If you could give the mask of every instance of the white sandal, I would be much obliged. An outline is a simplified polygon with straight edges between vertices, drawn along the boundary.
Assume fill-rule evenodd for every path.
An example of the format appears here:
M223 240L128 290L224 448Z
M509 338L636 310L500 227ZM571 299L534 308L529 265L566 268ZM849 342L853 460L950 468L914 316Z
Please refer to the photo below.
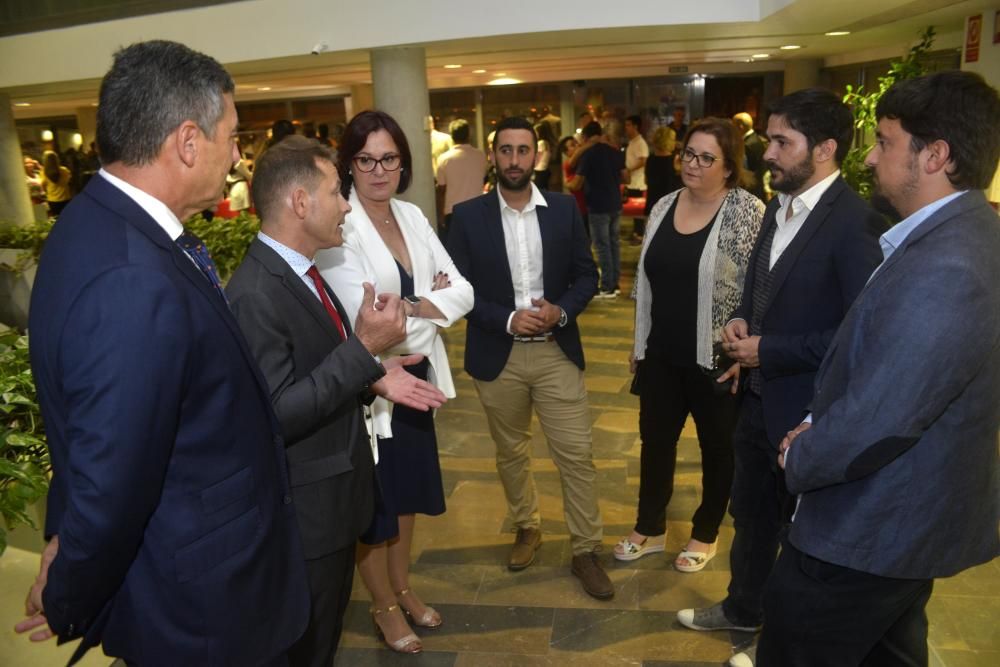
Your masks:
M717 543L712 543L708 552L693 551L685 550L679 553L674 562L675 569L681 572L690 573L701 571L707 564L717 553ZM689 561L692 565L682 565L677 562L683 558Z
M614 549L614 558L620 561L632 561L652 553L663 552L665 549L665 535L658 536L647 536L642 543L638 544L634 543L627 537L618 542Z

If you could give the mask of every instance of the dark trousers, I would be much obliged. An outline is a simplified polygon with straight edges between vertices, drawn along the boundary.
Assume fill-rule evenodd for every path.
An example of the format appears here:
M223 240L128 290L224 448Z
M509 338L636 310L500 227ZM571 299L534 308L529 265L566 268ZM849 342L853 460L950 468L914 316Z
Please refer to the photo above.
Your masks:
M848 667L861 665L873 667L919 667L928 665L926 605L933 589L933 580L892 579L858 571L816 559L798 550L786 540L765 591L764 604L766 620L757 651L757 664L763 667Z
M344 614L351 596L355 558L355 544L323 557L306 561L311 603L309 622L304 634L289 650L288 659L291 667L331 667L342 631Z
M743 626L757 626L763 621L762 596L765 583L773 568L781 537L787 526L794 508L794 499L787 493L782 472L777 464L777 443L772 444L767 437L761 401L754 392L746 391L733 439L735 464L730 512L734 520L735 534L731 550L731 579L723 609L729 620Z
M447 245L448 235L450 230L453 213L448 213L443 216L442 223L438 230L439 239L443 245Z
M677 442L689 413L694 417L702 460L702 501L693 516L692 538L707 543L715 542L729 500L733 471L732 434L738 410L738 397L730 394L718 395L713 392L713 381L697 367L687 368L666 363L651 356L642 361L639 381L641 457L638 515L635 531L646 536L663 535L666 530L666 508L672 496L676 463Z

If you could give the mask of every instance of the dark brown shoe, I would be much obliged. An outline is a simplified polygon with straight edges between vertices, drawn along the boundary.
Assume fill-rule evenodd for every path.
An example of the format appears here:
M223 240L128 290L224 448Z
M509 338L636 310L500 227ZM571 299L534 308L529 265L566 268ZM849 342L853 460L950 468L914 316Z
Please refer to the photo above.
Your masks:
M539 529L533 528L522 528L517 530L517 536L509 557L508 566L509 570L514 571L518 571L527 568L533 561L537 550L541 544L541 533Z
M596 553L591 552L572 557L572 573L581 580L582 588L591 596L602 600L611 599L614 595L614 588L609 578L605 572Z

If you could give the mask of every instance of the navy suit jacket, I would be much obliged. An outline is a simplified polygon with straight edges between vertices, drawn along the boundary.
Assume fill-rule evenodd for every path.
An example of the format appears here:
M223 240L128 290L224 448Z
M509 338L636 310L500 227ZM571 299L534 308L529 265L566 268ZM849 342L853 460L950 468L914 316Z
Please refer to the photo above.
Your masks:
M496 379L506 364L513 345L513 339L506 329L509 316L516 310L514 289L505 244L498 194L494 191L455 206L449 234L448 251L460 271L473 285L475 292L474 306L466 316L468 321L464 369L475 379L490 381ZM567 312L568 322L565 327L556 327L553 332L556 341L568 358L582 370L585 365L577 318L597 291L597 270L589 250L589 242L575 200L568 195L541 191L548 205L536 207L543 249L543 281L544 297Z
M837 328L872 272L882 259L878 238L887 227L884 220L854 193L841 178L837 178L821 197L773 269L772 286L761 324L761 337L758 354L762 378L761 399L767 435L775 452L782 438L804 418L811 395L815 373ZM741 304L731 317L751 321L757 258L761 249L761 241L775 223L780 204L776 196L766 209L759 236L750 257Z
M354 545L371 520L374 508L374 462L361 401L366 388L381 377L384 371L349 328L351 319L343 310L333 292L328 291L350 337L343 342L325 308L283 258L257 238L226 287L232 308L267 381L275 410L282 425L286 441L289 471L306 559L315 559Z
M803 494L789 536L795 547L821 560L886 577L921 579L951 575L1000 555L1000 461L998 457L1000 398L1000 220L979 191L959 195L914 229L872 277L842 324L817 375L812 427L794 440L786 461L786 482L790 492Z
M305 628L310 608L303 557L287 480L283 442L265 384L233 316L207 279L155 221L125 194L98 175L63 212L47 240L33 288L30 313L31 359L53 464L46 530L61 540L43 596L47 618L62 641L84 635L80 652L102 641L106 653L142 665L267 665L280 657Z

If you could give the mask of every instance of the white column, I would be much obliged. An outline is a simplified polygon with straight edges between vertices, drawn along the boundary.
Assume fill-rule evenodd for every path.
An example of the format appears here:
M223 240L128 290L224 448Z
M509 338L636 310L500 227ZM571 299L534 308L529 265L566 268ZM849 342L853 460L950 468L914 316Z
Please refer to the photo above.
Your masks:
M33 211L25 179L23 160L9 96L0 92L0 222L10 222L23 225L33 221Z
M426 70L425 51L423 47L391 47L372 50L370 54L374 93L374 100L376 108L389 114L398 122L407 138L412 156L413 170L410 186L401 198L417 205L432 222L436 217L434 182L431 159L430 130L428 119L430 111Z

